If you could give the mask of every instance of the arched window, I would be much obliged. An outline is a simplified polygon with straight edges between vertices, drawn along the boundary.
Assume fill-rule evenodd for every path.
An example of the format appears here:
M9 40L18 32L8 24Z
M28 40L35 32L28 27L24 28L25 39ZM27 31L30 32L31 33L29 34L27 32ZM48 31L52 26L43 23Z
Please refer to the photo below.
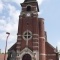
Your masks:
M27 6L27 11L31 11L31 6Z

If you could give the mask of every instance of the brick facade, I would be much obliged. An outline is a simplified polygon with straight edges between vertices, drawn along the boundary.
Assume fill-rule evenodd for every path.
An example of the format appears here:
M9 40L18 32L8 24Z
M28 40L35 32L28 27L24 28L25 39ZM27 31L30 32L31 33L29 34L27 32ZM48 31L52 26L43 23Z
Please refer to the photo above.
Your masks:
M47 37L46 33L44 29L44 19L42 18L38 18L38 14L39 10L37 1L36 0L30 1L32 0L27 0L25 1L21 4L22 10L20 15L19 18L18 30L17 37L17 41L8 51L9 55L8 53L8 59L10 60L14 59L12 60L28 60L28 59L31 60L58 60L58 52L56 50L56 48L55 48L50 44L47 42ZM32 57L29 59L28 57ZM27 58L27 54L28 56Z
M4 56L5 54L3 53L4 54L0 53L0 60L4 60ZM7 60L8 55L7 53L5 59L6 60Z

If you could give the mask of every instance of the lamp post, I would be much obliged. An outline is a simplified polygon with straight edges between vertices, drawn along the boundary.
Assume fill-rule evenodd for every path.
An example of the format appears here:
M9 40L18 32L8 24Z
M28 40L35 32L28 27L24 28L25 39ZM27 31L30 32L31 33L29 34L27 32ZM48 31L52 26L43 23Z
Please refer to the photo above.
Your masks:
M5 49L4 60L6 59L6 55L7 45L7 41L10 34L9 32L6 32L7 36L8 35L6 39L6 44Z

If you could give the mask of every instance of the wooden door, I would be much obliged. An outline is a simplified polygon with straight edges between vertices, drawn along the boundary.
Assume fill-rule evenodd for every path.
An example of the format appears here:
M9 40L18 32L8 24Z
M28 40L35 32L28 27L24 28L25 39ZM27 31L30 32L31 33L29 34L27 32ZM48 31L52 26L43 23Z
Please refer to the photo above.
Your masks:
M25 54L22 59L23 60L31 60L31 56L29 54Z

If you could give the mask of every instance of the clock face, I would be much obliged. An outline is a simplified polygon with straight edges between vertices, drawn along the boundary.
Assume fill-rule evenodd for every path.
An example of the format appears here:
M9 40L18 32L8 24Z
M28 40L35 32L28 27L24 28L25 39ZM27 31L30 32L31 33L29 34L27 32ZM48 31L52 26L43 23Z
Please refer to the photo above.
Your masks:
M30 16L32 15L29 13L27 13L28 18Z

